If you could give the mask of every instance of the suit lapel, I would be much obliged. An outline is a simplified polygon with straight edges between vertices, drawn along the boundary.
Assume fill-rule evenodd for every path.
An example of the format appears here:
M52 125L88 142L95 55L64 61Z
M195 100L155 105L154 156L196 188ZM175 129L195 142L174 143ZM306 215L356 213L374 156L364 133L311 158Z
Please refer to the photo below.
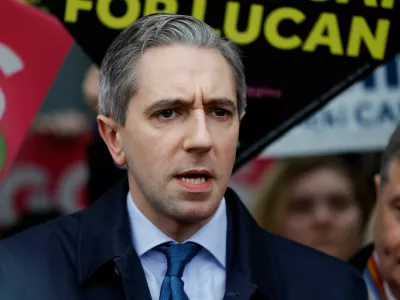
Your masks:
M78 267L78 276L81 286L95 273L105 265L110 262L114 263L116 267L116 271L122 282L127 299L136 299L151 300L150 293L142 266L139 258L132 245L129 222L129 218L126 203L126 198L128 191L128 181L126 177L115 187L103 196L88 209L83 214L79 244Z
M251 299L252 295L256 292L257 288L256 284L251 283L249 279L243 277L243 275L233 266L229 274L226 287L226 292L223 300L246 300Z
M279 284L282 280L278 279L279 273L279 268L275 265L270 248L265 246L269 241L265 238L269 236L258 226L234 191L228 188L225 197L227 201L228 230L227 235L227 279L226 294L224 299L229 300L250 299L254 292L262 295L261 299L269 299L271 300L280 299L281 286Z
M121 256L114 259L115 263L123 285L126 297L126 299L136 299L151 300L151 296L142 266L139 258L133 248L129 248L126 253Z

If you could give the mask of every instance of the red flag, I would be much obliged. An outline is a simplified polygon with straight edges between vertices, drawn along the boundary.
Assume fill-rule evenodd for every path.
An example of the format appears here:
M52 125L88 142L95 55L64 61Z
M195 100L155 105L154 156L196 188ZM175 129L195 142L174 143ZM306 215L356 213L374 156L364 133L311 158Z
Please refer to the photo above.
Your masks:
M72 38L56 18L32 6L12 0L0 0L0 7L0 182L11 165L36 114L47 94L57 74L60 69L73 42Z

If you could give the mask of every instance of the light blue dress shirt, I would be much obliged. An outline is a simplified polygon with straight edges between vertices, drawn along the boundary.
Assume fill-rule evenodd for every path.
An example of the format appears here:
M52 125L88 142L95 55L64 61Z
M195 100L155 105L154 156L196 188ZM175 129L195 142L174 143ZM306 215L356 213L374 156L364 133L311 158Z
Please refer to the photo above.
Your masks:
M187 265L183 273L184 289L190 300L219 300L223 299L225 293L226 271L226 247L227 225L226 206L225 199L223 198L216 212L209 222L196 232L192 237L186 240L200 244L204 249L197 254ZM127 198L127 206L131 225L132 241L134 247L141 261L152 298L154 300L159 299L161 287L167 268L167 262L165 256L161 253L152 249L157 246L166 242L175 242L146 218L136 206L129 192Z

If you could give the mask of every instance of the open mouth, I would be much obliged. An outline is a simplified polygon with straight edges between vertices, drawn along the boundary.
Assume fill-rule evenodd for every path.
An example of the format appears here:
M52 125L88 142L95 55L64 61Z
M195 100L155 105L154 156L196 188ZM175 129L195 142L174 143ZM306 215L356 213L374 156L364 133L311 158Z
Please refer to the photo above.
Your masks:
M177 177L177 178L184 182L191 184L202 184L207 182L210 178L210 177L204 174L186 174L188 175L178 176Z
M211 183L212 175L208 170L203 170L200 169L196 170L192 170L181 173L176 176L176 177L183 185L188 186L188 185L195 186L203 186L203 187L210 184Z

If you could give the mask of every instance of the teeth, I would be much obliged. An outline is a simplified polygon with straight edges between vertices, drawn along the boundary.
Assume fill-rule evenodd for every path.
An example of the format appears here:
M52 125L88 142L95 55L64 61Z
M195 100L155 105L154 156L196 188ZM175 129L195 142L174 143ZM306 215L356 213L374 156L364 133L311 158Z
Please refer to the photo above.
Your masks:
M201 184L206 182L206 181L205 177L197 178L191 178L181 177L180 179L185 182L192 184Z

